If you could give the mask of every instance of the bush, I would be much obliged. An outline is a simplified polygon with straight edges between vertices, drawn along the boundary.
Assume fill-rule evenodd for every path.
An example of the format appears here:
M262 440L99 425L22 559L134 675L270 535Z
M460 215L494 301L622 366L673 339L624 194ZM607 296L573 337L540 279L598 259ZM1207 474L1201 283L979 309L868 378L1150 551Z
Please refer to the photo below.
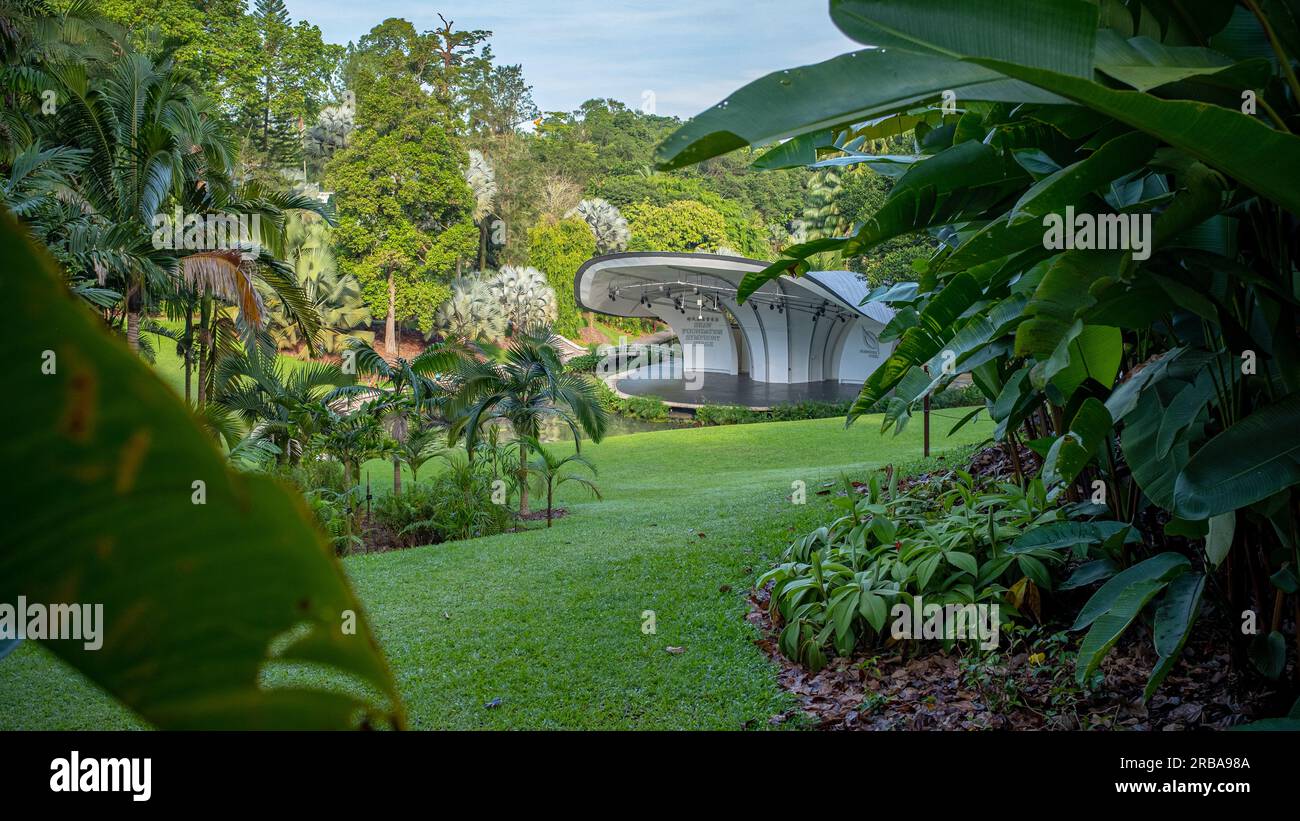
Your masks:
M931 409L937 409L985 405L985 397L974 384L970 384L960 387L951 387L931 397Z
M669 406L661 399L654 396L646 396L620 399L618 412L622 415L630 418L648 421L663 421L669 418Z
M1054 547L1012 544L1023 532L1065 519L1065 511L1050 504L1041 480L1035 480L1027 491L1010 484L982 489L970 474L953 470L952 481L920 485L901 494L896 486L882 487L882 473L873 474L865 496L846 480L844 495L833 500L844 515L791 543L783 555L784 561L756 580L758 589L772 583L770 609L774 620L784 625L777 644L784 655L815 670L825 665L828 649L847 657L861 645L879 646L892 636L885 624L894 622L893 607L901 603L916 608L922 596L926 605L998 604L1000 623L1027 614L1040 617L1041 596L1054 588L1052 567L1064 565L1064 552Z
M492 478L485 468L478 465L472 467L462 458L451 462L450 468L430 482L411 483L401 494L386 494L373 501L369 535L375 546L408 547L497 534L506 531L513 521L507 508L492 501Z
M706 404L696 409L695 414L696 424L704 426L743 424L755 422L766 421L766 414L760 413L741 406L719 405Z
M343 485L343 464L335 459L320 459L313 457L306 457L294 466L282 466L277 469L277 475L282 479L292 484L305 494L320 489L326 489L337 492L346 490Z
M659 397L651 396L623 398L617 395L603 380L593 378L599 397L600 404L607 412L634 419L649 421L666 421L670 414L669 406Z
M578 373L594 373L601 359L601 357L597 351L593 350L585 354L580 355L573 358L568 361L565 366L567 371Z
M835 403L810 400L806 400L798 403L774 406L769 413L771 421L791 421L817 419L844 416L848 413L850 403L846 402Z

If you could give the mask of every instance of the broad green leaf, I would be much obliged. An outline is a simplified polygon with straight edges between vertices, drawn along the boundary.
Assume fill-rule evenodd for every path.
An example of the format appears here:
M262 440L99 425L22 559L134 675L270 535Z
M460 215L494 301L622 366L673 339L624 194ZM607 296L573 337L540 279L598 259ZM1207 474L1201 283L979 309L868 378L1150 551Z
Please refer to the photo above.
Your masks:
M1160 383L1142 390L1136 406L1125 418L1125 425L1120 438L1121 448L1135 480L1150 500L1165 509L1173 508L1175 484L1183 468L1190 458L1190 447L1186 438L1179 438L1164 459L1157 457L1157 438L1165 409L1159 394Z
M1231 58L1210 49L1191 46L1168 46L1148 37L1135 37L1126 40L1109 29L1098 30L1096 56L1097 70L1141 92L1197 76L1218 74L1233 69L1234 63ZM1266 64L1258 60L1258 67L1267 71ZM1259 85L1249 84L1237 88L1251 88Z
M880 596L869 592L864 592L859 603L859 612L878 633L882 630L887 617L887 611L885 602Z
M1127 531L1125 540L1131 542L1140 541L1140 537L1128 523L1111 521L1079 522L1065 521L1029 528L1006 549L1008 554L1026 553L1036 550L1056 550L1073 547L1082 544L1094 544L1103 542L1118 533Z
M1090 562L1081 566L1063 583L1059 587L1060 591L1064 591L1086 586L1105 579L1109 578L1119 571L1119 567L1112 559L1102 559Z
M1165 584L1190 569L1190 562L1181 554L1164 552L1138 563L1117 574L1098 589L1080 611L1071 630L1079 630L1091 624L1099 617L1113 608L1125 590L1138 585L1155 585L1152 594Z
M1109 89L1093 81L1000 60L976 59L976 63L1073 100L1155 136L1233 178L1295 214L1300 214L1300 188L1293 183L1300 178L1300 137L1273 129L1261 121L1237 111L1199 102L1160 99L1138 91Z
M1057 0L1049 3L1033 0L831 0L831 18L846 35L863 44L950 57L994 57L1029 66L1084 77L1092 77L1094 43L1098 19L1097 6L1077 0Z
M1056 440L1044 461L1043 470L1044 481L1050 484L1058 482L1071 483L1108 441L1113 422L1104 405L1094 397L1089 397L1080 406L1069 426L1068 432Z
M846 252L861 253L890 238L958 220L964 214L978 214L1028 179L1021 168L982 142L968 141L953 146L914 166L899 179L882 208L863 223Z
M1252 663L1259 672L1270 680L1277 680L1285 669L1286 661L1286 639L1278 630L1269 633L1255 636L1250 645L1248 653Z
M658 167L665 170L693 164L747 145L761 146L824 129L863 122L875 117L908 110L926 101L937 100L943 91L952 90L960 99L1011 102L1060 102L1060 98L1017 81L1009 81L994 71L940 57L917 55L898 50L867 49L846 54L821 63L771 73L747 85L684 124L657 148L655 157Z
M1079 320L1062 337L1051 357L1035 366L1030 373L1032 385L1041 390L1050 382L1067 400L1088 379L1092 379L1107 389L1113 384L1122 356L1122 336L1119 329L1107 326L1085 325Z
M1046 360L1056 353L1083 313L1098 301L1093 293L1095 285L1119 279L1126 263L1128 251L1081 251L1077 250L1057 254L1046 267L1046 272L1034 291L1025 311L1028 318L1016 328L1016 354Z
M1174 490L1173 511L1185 519L1204 519L1255 503L1300 482L1300 394L1293 394L1256 411L1205 443L1191 458L1178 476Z
M955 275L918 315L918 325L907 330L888 359L868 377L858 398L850 409L846 425L865 413L899 383L910 371L936 355L950 334L953 323L981 297L980 285L967 273Z
M1040 588L1046 590L1052 590L1051 576L1045 565L1039 560L1029 555L1021 555L1016 559L1020 570Z
M1196 421L1215 395L1215 382L1211 375L1212 364L1201 372L1193 383L1188 384L1175 395L1167 407L1161 420L1156 441L1156 453L1158 458L1166 458L1170 450L1182 432ZM1227 379L1232 379L1232 374L1235 370L1229 361L1227 368L1218 370L1217 373L1225 374Z
M1236 511L1230 511L1213 517L1208 520L1208 530L1205 547L1207 557L1212 565L1217 568L1227 556L1232 544L1236 525Z
M954 566L969 573L972 577L978 577L979 573L979 568L976 558L971 554L958 551L951 551L944 555L948 562Z
M1080 645L1076 662L1076 680L1081 686L1085 684L1099 666L1102 660L1145 606L1166 584L1160 581L1139 581L1123 587L1110 603L1109 607L1092 624ZM1106 589L1104 585L1097 595Z
M1112 139L1087 158L1064 168L1037 182L1022 195L1010 212L1008 225L1013 228L1025 222L1031 222L1040 227L1045 216L1052 213L1063 214L1067 205L1081 206L1085 196L1107 185L1115 179L1144 166L1155 151L1158 142L1149 135L1139 132L1130 132Z
M13 601L21 593L31 601L103 604L103 649L87 651L81 642L47 641L44 646L147 720L164 728L347 728L363 721L374 726L402 725L400 698L359 602L297 493L266 476L235 473L180 400L82 305L68 297L52 261L25 241L7 214L0 219L0 256L6 261L8 296L16 308L0 333L4 349L11 356L10 387L23 401L5 402L0 415L7 430L23 432L10 438L4 450L5 471L24 478L10 487L8 503L24 515L7 517L0 549L0 601ZM325 675L312 675L313 686L277 682L277 670L305 665ZM55 355L56 372L43 375L40 365L47 350ZM198 481L204 483L205 503L193 502ZM352 615L356 632L344 632Z
M1154 628L1154 643L1159 659L1149 678L1144 690L1144 701L1149 701L1155 691L1173 669L1190 635L1198 613L1206 578L1203 574L1185 573L1172 581L1167 587L1156 608Z

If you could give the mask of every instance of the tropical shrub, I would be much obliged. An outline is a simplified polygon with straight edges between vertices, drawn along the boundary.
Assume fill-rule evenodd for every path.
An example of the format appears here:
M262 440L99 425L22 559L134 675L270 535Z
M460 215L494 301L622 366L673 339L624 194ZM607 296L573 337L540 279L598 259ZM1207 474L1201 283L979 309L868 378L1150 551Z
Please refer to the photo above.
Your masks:
M742 424L764 421L763 414L742 406L719 405L707 404L695 409L694 417L697 424L707 426Z
M597 350L592 350L587 353L574 357L564 364L567 371L578 373L594 373L603 356Z
M558 315L558 304L555 290L550 284L545 274L533 267L503 266L496 274L486 281L487 292L496 309L508 324L508 331L538 326L551 327Z
M669 407L660 397L650 396L634 396L618 400L616 412L623 416L644 421L660 421L665 420L669 417L670 411Z
M632 230L631 250L653 251L712 252L728 242L725 218L720 212L696 200L678 200L663 206L640 203L633 204L626 209L626 215Z
M1198 3L1194 14L1170 14L1164 3L832 0L831 17L848 36L876 47L757 80L685 125L659 149L662 167L682 166L744 145L784 141L760 158L765 167L817 164L857 165L897 178L882 206L849 233L786 248L780 261L740 284L741 300L774 276L806 272L810 256L831 251L855 257L898 237L925 230L941 244L914 282L879 288L868 297L898 309L887 332L899 341L890 359L872 374L848 416L854 420L892 392L884 426L899 424L924 399L964 372L973 377L1003 441L1034 443L1045 451L1041 476L1053 496L1097 498L1120 521L1144 525L1146 538L1093 581L1105 581L1075 623L1089 629L1076 671L1082 681L1130 624L1152 617L1159 657L1147 695L1172 668L1208 590L1228 614L1252 610L1264 627L1237 634L1263 674L1276 678L1286 667L1285 611L1300 611L1295 571L1300 564L1300 333L1300 271L1297 267L1300 86L1292 65L1300 51L1286 4ZM861 149L874 139L911 130L915 150L905 156L881 156ZM1193 539L1194 550L1162 552L1152 524Z
M872 476L863 495L849 482L832 502L843 515L792 542L783 555L783 561L757 579L759 589L771 582L770 611L782 626L778 647L784 655L815 670L825 665L828 648L845 657L861 645L878 646L890 638L891 611L896 603L919 608L922 597L927 605L997 605L999 617L1042 619L1043 596L1051 592L1067 556L1057 543L1021 543L1020 536L1066 521L1066 511L1050 501L1042 482L1034 481L1027 490L1010 483L984 488L969 474L955 470L953 486L939 492L935 483L900 492L895 471L887 487L880 472ZM1130 530L1117 522L1068 524L1083 530L1057 540L1086 548L1101 534Z
M487 277L480 274L454 278L450 287L450 295L436 310L433 322L433 330L446 337L468 341L497 339L504 335L506 330L506 318L489 290Z
M528 252L530 262L545 273L548 281L556 294L557 312L555 332L571 338L578 336L582 323L573 291L575 275L579 267L596 253L597 246L586 224L580 219L573 218L540 223L528 231Z
M397 546L410 547L497 534L506 531L514 521L506 506L492 502L492 477L482 465L471 467L464 458L448 458L448 468L429 482L413 482L400 494L382 494L372 501L369 527L382 529Z
M518 459L516 472L520 515L528 514L528 440L539 438L544 420L555 420L567 427L579 449L583 433L597 443L603 438L608 416L600 401L597 388L590 377L565 371L548 327L518 328L501 361L461 360L456 375L459 390L449 407L455 415L447 441L463 440L471 462L487 433L504 423L514 432Z

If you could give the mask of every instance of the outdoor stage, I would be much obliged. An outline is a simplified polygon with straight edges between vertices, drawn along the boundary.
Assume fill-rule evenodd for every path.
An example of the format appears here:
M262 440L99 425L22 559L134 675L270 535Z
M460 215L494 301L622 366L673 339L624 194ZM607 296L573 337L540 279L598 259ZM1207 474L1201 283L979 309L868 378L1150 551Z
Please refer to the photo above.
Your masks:
M861 388L860 384L825 381L798 383L757 382L744 374L696 373L689 379L660 379L642 378L637 369L611 380L611 384L618 392L631 396L657 396L670 406L689 408L707 404L722 405L738 405L758 410L767 409L774 405L795 403L806 400L826 402L851 401L857 397Z

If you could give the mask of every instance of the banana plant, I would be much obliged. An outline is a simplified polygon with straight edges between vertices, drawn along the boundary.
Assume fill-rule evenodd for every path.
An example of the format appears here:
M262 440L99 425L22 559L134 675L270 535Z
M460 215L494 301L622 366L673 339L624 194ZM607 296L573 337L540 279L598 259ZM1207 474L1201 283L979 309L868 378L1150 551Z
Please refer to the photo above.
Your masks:
M926 231L939 243L916 283L885 285L867 294L897 311L881 337L895 342L892 353L867 380L846 422L887 400L884 428L900 426L923 399L964 375L982 392L999 441L1037 451L1046 494L1073 512L1100 506L1125 525L1168 519L1167 533L1130 531L1109 548L1085 547L1071 582L1108 585L1172 551L1192 564L1178 577L1158 573L1101 600L1112 619L1092 619L1079 659L1079 676L1091 675L1102 656L1117 637L1145 610L1156 620L1159 657L1148 696L1176 662L1208 586L1230 613L1272 614L1264 641L1241 636L1266 674L1285 667L1286 645L1276 639L1288 601L1300 618L1294 571L1300 564L1300 225L1300 89L1294 4L1203 0L1194 4L1125 0L1097 4L1080 0L831 0L830 17L845 35L870 48L759 78L682 126L657 149L661 168L678 168L745 146L771 146L754 165L764 168L803 166L890 175L895 184L877 212L844 233L788 247L770 267L747 276L738 290L742 301L780 275L801 276L818 254L861 255L900 235ZM882 157L873 150L882 134L911 133L913 152Z

